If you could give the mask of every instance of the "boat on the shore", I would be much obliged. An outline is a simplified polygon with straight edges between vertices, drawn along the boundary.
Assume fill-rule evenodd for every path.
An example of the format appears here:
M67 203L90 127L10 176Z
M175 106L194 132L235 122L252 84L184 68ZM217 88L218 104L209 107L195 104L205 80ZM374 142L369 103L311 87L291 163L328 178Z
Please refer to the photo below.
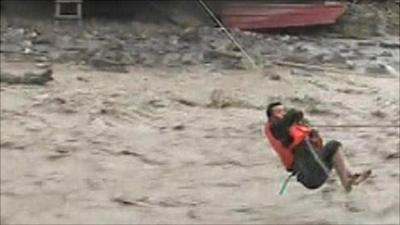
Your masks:
M253 3L233 3L225 5L222 11L222 19L225 25L230 28L237 28L243 30L253 30L274 29L296 27L305 27L310 26L334 24L337 20L345 11L344 5L338 2L307 3L303 4L274 4L251 2Z

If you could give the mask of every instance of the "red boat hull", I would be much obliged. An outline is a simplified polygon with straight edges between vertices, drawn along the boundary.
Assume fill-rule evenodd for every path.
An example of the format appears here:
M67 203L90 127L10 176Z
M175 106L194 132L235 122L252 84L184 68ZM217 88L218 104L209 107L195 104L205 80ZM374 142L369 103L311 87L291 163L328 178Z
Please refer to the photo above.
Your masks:
M333 24L344 12L344 6L340 4L263 4L252 3L254 4L231 4L224 7L222 14L222 19L225 25L231 28L236 28L244 30L273 29L278 28L299 27L320 25Z

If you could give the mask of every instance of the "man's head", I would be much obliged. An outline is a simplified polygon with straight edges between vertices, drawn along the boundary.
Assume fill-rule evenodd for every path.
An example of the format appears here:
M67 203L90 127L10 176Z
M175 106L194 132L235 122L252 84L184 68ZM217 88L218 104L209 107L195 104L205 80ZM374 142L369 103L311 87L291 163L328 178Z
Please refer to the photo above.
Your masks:
M281 102L274 102L269 104L266 111L266 116L267 114L268 119L275 118L282 119L286 113L285 107L283 106Z

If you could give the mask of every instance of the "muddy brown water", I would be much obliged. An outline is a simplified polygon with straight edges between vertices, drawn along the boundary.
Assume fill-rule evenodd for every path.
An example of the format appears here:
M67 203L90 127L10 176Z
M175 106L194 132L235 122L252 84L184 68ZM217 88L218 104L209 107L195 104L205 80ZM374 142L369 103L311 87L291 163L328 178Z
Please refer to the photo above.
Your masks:
M373 176L348 195L344 192L335 174L321 189L309 191L292 179L284 196L278 196L280 186L287 174L265 140L261 131L265 118L262 108L271 100L278 99L290 106L305 109L307 117L316 124L399 124L399 78L383 78L317 73L307 77L291 75L288 68L270 68L282 78L274 81L258 71L214 71L205 66L178 68L149 68L131 67L126 75L93 71L86 67L54 65L54 81L45 86L1 85L1 222L7 224L178 224L383 224L399 224L399 157L399 128L321 129L321 133L326 140L333 139L341 140L354 170L373 169ZM236 103L223 108L210 107L210 98L217 89L221 94L220 98ZM10 71L20 71L32 66L25 63L2 63L2 67Z

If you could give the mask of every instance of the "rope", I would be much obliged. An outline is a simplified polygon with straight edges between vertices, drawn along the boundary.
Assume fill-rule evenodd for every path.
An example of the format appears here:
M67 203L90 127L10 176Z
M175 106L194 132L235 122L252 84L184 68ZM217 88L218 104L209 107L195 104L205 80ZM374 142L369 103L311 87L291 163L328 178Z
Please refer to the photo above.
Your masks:
M213 20L217 23L222 30L227 36L236 46L242 53L247 59L249 61L253 68L259 68L256 63L255 61L245 50L234 37L226 28L223 24L216 16L213 12L207 5L203 0L198 0L198 1L203 8L205 9L209 16L211 16Z
M400 125L311 125L311 127L326 128L400 128Z

